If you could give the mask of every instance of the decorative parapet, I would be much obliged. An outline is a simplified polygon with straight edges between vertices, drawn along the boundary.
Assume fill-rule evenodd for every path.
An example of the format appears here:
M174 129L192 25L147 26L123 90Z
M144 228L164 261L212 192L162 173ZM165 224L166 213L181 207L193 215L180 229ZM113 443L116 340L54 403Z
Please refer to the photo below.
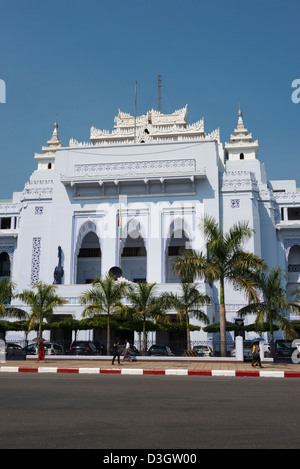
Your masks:
M287 203L297 204L300 203L300 192L272 192L273 197L276 201L278 204Z
M69 147L82 147L93 146L93 143L89 142L80 142L75 139L71 138L73 139L70 139L69 143Z
M220 178L220 190L224 192L239 191L259 191L258 183L253 172L247 171L231 171L229 172L221 173Z
M0 203L0 213L5 213L5 214L9 213L13 213L20 212L22 208L22 204L18 203L8 202L4 202L6 203Z
M262 201L270 201L274 202L275 200L273 196L273 192L270 190L266 188L260 188L259 194Z
M25 185L24 189L22 193L21 200L36 199L51 199L53 194L53 180L29 180Z

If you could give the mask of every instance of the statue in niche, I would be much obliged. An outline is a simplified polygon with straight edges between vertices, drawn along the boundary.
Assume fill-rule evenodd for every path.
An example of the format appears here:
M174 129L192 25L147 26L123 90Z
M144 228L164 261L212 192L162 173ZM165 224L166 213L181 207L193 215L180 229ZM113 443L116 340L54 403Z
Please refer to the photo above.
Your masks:
M54 280L53 284L56 285L61 284L62 282L62 278L64 275L64 270L62 266L62 250L60 245L58 248L58 260L59 258L58 266L55 267L54 274Z

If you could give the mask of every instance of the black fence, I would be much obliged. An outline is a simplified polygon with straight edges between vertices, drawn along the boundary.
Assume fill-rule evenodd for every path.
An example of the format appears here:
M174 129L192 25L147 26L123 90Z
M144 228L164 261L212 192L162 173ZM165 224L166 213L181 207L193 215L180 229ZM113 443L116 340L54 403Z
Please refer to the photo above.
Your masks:
M147 340L146 352L143 348L143 344L142 340L130 341L130 353L134 356L159 356L182 357L221 357L222 345L220 341L192 341L190 349L188 349L186 341L175 340L159 341L154 342ZM74 341L58 340L54 342L49 341L45 341L45 346L46 356L53 355L61 355L70 356L74 355L81 356L107 356L107 350L106 344L96 340L78 340ZM275 361L279 363L294 363L292 357L295 348L290 346L289 341L282 341L278 340L275 344ZM13 341L25 352L25 355L37 355L37 346L36 342L20 340ZM252 361L252 341L245 340L243 349L244 357L244 361ZM231 341L226 341L226 356L232 358L236 357L235 342ZM265 358L271 358L270 345L265 343L264 345L264 354ZM121 340L119 348L120 354L123 354L125 347L125 341ZM110 349L108 355L113 355L113 342L111 342ZM298 356L300 364L300 353Z
M143 344L142 340L130 341L130 351L133 356L149 356L206 357L221 357L221 342L217 341L192 341L190 349L188 349L186 341L175 340L171 340L163 342L159 341L147 341L146 352L143 348ZM45 345L46 355L56 355L101 356L107 356L107 348L106 343L102 343L96 340L78 340L72 341L58 340L54 342L49 341L45 341ZM27 355L37 355L37 343L30 341L15 341L26 351ZM226 342L226 355L229 357L235 357L235 346L234 342ZM125 341L121 340L119 348L121 355L125 348ZM109 355L113 355L113 340L110 346Z

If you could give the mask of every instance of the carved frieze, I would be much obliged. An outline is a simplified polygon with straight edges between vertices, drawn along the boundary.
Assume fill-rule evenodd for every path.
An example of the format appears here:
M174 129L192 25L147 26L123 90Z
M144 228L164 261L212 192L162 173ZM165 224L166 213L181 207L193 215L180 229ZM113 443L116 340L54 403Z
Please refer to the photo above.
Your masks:
M196 161L193 159L178 159L174 160L163 160L147 161L106 163L92 164L79 164L74 166L74 173L78 175L100 175L103 177L133 176L138 175L152 175L173 173L177 173L195 172L196 168Z

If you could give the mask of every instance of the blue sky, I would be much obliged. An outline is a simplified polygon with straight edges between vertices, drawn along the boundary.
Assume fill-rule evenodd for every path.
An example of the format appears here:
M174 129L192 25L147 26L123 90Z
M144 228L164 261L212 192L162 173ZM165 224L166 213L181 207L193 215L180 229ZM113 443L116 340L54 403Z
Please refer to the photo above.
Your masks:
M34 156L52 135L53 123L58 112L60 140L67 146L70 138L88 142L90 126L111 130L119 107L124 112L134 113L134 81L138 81L137 114L143 114L152 108L157 109L157 76L162 74L162 112L169 113L188 104L189 124L204 118L207 133L220 127L222 143L227 142L236 125L239 100L243 112L245 125L259 143L259 159L265 163L268 179L295 179L300 187L300 105L292 102L292 81L300 78L299 41L300 0L150 0L134 0L107 2L96 0L0 0L0 78L6 82L6 104L0 104L0 154L3 174L0 187L0 199L8 199L14 191L20 191L37 165Z

